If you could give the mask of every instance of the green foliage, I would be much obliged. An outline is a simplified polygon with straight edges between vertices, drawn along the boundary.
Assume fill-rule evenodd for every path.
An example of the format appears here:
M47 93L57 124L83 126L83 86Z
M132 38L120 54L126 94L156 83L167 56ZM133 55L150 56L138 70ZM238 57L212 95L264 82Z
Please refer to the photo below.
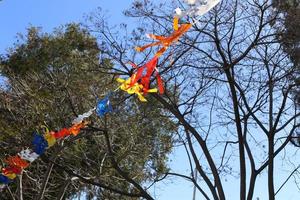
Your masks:
M284 46L285 50L289 55L291 59L294 63L296 65L299 67L300 61L300 45L299 47L300 39L300 1L298 0L288 0L290 1L275 0L274 5L278 10L284 14L284 18L283 27L279 28L281 29L279 33L280 34L280 38Z
M288 55L298 72L297 76L292 76L291 79L295 84L299 85L300 63L300 0L274 0L273 5L279 13L283 14L283 22L277 25L278 36L283 46L284 50ZM295 97L300 104L300 85L295 91Z
M114 82L114 76L110 72L112 65L109 59L100 59L101 53L97 45L97 40L81 27L75 24L69 24L56 30L51 34L47 34L36 28L29 28L28 33L22 40L11 49L7 56L1 58L0 71L9 81L8 87L0 90L0 124L1 160L9 154L13 155L26 146L30 146L33 129L41 130L41 125L46 125L52 130L57 130L71 125L71 121L76 115L85 112L95 106L97 97L101 98L110 91L114 90L117 86ZM172 146L172 132L176 130L176 126L162 111L152 98L147 104L142 104L133 98L127 99L123 91L113 93L112 101L115 111L104 120L94 116L90 119L92 126L102 128L107 124L110 139L113 151L120 167L139 183L143 183L156 178L168 170L166 165L167 155L170 151ZM77 173L94 181L103 183L128 192L136 191L113 169L107 151L107 145L102 133L87 128L81 134L78 140L71 142L70 138L64 142L60 142L47 151L46 155L59 164ZM62 194L64 186L68 186L65 197L73 197L83 192L90 196L102 197L108 199L129 199L78 181L55 165L45 192L45 199L55 199ZM22 176L24 199L34 199L40 191L49 163L37 159ZM17 194L19 189L15 181L10 186L13 192ZM8 198L8 193L2 193L2 198Z

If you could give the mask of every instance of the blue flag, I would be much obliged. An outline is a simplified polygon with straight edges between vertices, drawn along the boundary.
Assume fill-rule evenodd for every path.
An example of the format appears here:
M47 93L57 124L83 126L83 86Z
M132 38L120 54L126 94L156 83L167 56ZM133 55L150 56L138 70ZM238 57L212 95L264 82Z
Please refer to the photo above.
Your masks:
M100 117L104 117L105 115L106 114L113 111L112 105L111 104L109 100L109 96L111 95L107 95L104 99L98 101L96 108L96 114Z

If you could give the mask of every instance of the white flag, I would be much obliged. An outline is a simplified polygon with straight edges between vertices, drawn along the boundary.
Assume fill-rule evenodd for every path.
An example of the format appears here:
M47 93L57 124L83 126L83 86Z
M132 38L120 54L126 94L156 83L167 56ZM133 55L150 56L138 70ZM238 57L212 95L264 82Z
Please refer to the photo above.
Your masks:
M185 0L186 3L189 4L189 8L188 8L184 11L179 8L176 8L175 11L176 15L179 17L189 16L192 17L202 16L203 15L209 11L214 7L221 1L219 0L206 0L208 1L200 0Z

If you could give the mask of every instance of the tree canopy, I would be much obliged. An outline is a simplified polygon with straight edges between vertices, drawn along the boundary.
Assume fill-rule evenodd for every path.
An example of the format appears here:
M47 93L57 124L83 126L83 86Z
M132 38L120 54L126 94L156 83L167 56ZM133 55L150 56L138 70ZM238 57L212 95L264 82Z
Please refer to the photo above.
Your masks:
M106 93L117 88L113 74L107 73L111 70L112 64L109 59L102 58L96 39L88 33L86 29L76 24L70 24L58 28L52 33L43 33L38 28L30 27L27 34L20 39L1 60L1 72L8 80L7 87L1 89L0 121L1 125L1 159L16 153L26 146L30 147L34 131L43 132L46 125L51 131L70 126L72 120L79 114L85 112L96 105L97 99L103 98ZM138 184L158 177L167 170L166 161L172 145L172 134L176 129L176 125L171 121L162 110L153 103L143 105L137 101L128 101L125 95L117 91L112 96L114 113L104 119L90 118L91 124L81 134L74 138L69 138L48 150L44 158L33 163L30 168L23 173L18 182L10 184L13 197L22 191L24 199L34 199L42 196L46 199L64 198L84 194L111 199L127 199L108 190L101 190L86 183L77 181L76 177L68 172L74 172L90 181L99 182L110 187L129 193L136 190L120 175L112 165L110 157L102 130L105 124L107 131L107 135L112 144L111 149L120 168L125 172L131 175ZM0 196L7 199L11 198L7 190Z

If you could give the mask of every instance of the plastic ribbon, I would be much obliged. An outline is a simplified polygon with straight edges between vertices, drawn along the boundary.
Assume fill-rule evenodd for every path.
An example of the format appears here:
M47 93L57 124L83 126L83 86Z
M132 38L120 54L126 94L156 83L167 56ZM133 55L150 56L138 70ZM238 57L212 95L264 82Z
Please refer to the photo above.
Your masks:
M99 117L103 117L108 113L113 111L113 109L109 99L110 95L108 95L103 99L98 101L96 108L96 113Z
M31 150L27 149L25 150L23 150L19 153L17 154L24 160L28 160L26 161L32 162L38 158L39 156L39 155Z
M149 93L154 93L158 91L157 88L149 89L146 90L142 84L138 83L136 83L133 85L129 84L131 83L131 78L128 78L127 80L119 78L116 78L117 82L121 83L120 89L125 91L129 94L136 94L141 102L147 102L146 97L145 99L144 94Z
M93 113L95 109L94 107L93 109L92 109L87 112L77 116L77 118L75 118L72 122L72 124L77 124L81 123L84 119L90 117Z
M158 58L156 55L154 58L153 58L148 62L144 65L140 67L133 63L130 63L133 67L137 69L136 73L133 74L130 80L131 80L129 87L131 87L138 82L139 83L142 85L143 85L143 93L145 94L148 92L150 84L150 80L153 73L155 73L155 74L157 81L158 89L161 95L162 94L164 93L164 89L161 77L160 76L156 67L157 66Z
M174 17L173 23L174 32L169 36L168 37L160 36L152 34L148 34L149 37L155 40L159 40L156 42L145 45L141 47L137 47L135 48L138 52L142 52L143 51L147 48L154 46L162 46L162 48L157 51L155 55L156 56L158 57L162 55L168 48L171 44L178 41L181 36L191 28L192 24L181 24L179 27L178 22L178 17Z
M189 4L190 7L184 11L179 8L176 8L175 11L177 17L182 18L180 17L191 16L189 17L201 16L208 12L220 2L220 0L205 0L207 1L201 0L185 0L186 3Z

